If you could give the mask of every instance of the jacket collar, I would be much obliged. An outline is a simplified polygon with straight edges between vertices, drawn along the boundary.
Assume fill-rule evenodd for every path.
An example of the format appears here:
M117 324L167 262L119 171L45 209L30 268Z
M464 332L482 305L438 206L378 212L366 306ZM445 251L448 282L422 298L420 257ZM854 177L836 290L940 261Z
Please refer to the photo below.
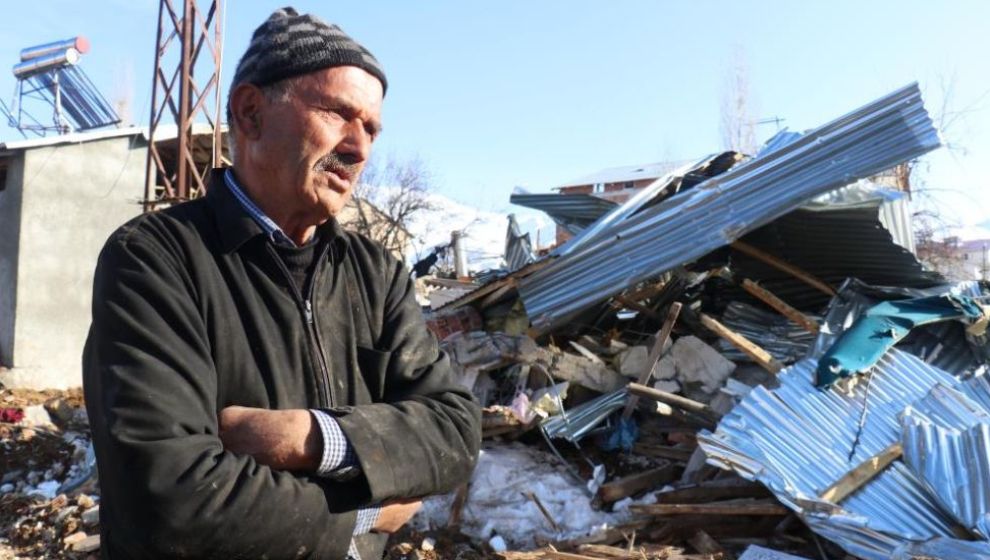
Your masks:
M268 237L261 227L234 196L226 185L223 177L226 170L222 168L214 168L211 172L206 198L208 203L214 211L219 235L223 251L229 253L237 250L249 240L257 236ZM336 219L332 217L317 228L315 235L323 238L332 240L336 243L347 243L348 237Z

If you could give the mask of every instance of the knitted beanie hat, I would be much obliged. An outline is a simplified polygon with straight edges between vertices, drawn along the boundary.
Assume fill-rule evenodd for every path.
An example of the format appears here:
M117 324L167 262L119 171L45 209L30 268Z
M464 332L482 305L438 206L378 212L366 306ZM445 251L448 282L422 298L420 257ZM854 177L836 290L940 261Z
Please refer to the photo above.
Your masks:
M239 62L231 87L232 91L239 83L249 83L259 86L265 86L284 79L328 68L342 66L357 66L375 77L382 83L383 93L387 87L387 82L380 64L370 52L342 31L337 25L329 24L317 17L309 14L301 15L291 6L276 10L254 33L250 45Z

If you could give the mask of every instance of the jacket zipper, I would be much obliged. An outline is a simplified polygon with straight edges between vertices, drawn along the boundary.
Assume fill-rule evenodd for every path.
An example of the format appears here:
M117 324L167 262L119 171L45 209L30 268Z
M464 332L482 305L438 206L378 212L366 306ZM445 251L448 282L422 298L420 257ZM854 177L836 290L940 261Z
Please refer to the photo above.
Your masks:
M337 401L333 384L329 374L329 368L326 360L326 356L315 317L316 315L313 303L313 297L318 280L320 276L320 265L328 255L331 243L326 243L318 257L317 265L313 273L313 277L310 282L308 297L305 301L306 314L312 336L315 342L319 357L323 375L324 385L327 391L326 396L328 400L328 406L332 407L335 406Z
M319 263L313 272L314 276L310 284L309 298L304 298L291 274L275 250L270 244L265 245L288 282L292 294L303 316L311 358L314 348L318 356L319 367L321 371L320 382L320 396L323 406L333 407L335 401L326 360L320 340L316 329L314 313L311 300L319 271ZM327 255L326 246L319 255L320 262Z

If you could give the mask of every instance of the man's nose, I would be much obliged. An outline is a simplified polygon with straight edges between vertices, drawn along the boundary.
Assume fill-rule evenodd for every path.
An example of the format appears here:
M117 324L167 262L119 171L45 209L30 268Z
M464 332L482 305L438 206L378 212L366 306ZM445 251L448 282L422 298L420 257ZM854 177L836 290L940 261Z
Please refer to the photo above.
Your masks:
M358 163L367 160L370 154L371 144L371 140L370 136L365 129L364 123L359 119L354 119L345 124L344 137L337 151L341 153L345 153L357 160L353 163Z

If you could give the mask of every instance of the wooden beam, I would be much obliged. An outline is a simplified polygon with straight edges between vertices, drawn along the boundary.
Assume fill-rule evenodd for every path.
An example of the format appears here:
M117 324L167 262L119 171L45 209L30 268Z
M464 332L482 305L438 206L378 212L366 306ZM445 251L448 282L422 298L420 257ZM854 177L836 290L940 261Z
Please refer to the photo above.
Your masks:
M641 443L635 443L632 452L637 455L641 455L672 460L681 462L685 462L689 459L695 448L690 448Z
M676 408L697 414L714 421L720 420L720 415L706 404L678 395L656 389L636 383L630 383L627 388L631 394L661 402Z
M523 495L534 503L543 516L548 522L553 530L556 532L560 532L561 528L556 521L538 498L534 492L523 492Z
M731 244L732 248L741 252L770 266L791 275L800 280L830 296L836 296L836 291L823 281L806 272L799 268L742 241L736 241Z
M820 498L835 504L839 504L886 469L892 462L900 458L904 452L900 442L893 444L861 463L821 493Z
M819 330L818 324L803 313L788 304L769 291L748 279L744 279L742 286L746 292L760 300L809 332L813 334L818 334Z
M638 302L629 299L623 296L619 295L613 297L614 302L613 307L626 307L637 311L655 320L659 320L659 315L652 309Z
M765 350L750 341L741 335L733 331L716 320L706 314L701 314L700 319L703 325L731 343L734 346L746 354L758 364L771 373L776 374L783 369L783 365Z
M744 516L781 516L790 513L789 509L779 503L770 501L758 502L727 502L700 504L664 504L634 505L630 506L630 511L651 516L686 515L721 515Z
M627 476L611 482L604 484L599 488L597 496L602 502L608 503L617 501L642 491L648 490L675 480L680 476L681 467L669 462L663 466Z
M771 493L762 484L751 482L738 478L729 478L702 482L695 485L657 494L657 503L708 503L716 501L746 498L764 498L771 497Z
M682 307L681 302L673 302L670 306L666 319L654 342L647 359L647 366L641 374L638 380L638 384L642 385L646 385L649 381L662 355L664 346L669 339L674 325L678 317ZM621 418L627 419L631 416L638 402L638 396L632 393L628 398L627 402Z

